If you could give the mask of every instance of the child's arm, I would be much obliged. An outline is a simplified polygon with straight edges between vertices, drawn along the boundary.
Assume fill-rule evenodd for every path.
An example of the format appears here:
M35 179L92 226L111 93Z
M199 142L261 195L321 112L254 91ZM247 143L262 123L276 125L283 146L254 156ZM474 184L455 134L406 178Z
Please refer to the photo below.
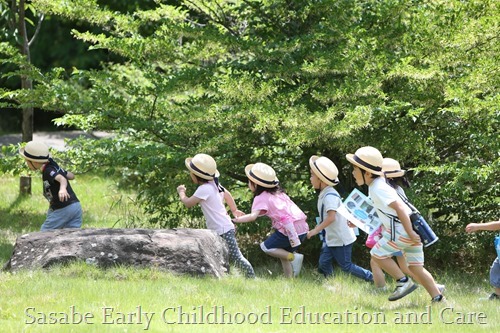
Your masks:
M190 208L194 206L200 202L202 200L199 198L194 196L188 197L187 198L186 192L185 194L186 190L185 185L181 185L177 187L177 191L179 195L180 199L181 202L188 208Z
M226 203L230 209L234 217L236 217L244 215L244 214L242 211L238 210L235 202L234 199L231 194L228 190L224 188L224 199Z
M232 221L236 223L240 223L251 222L255 221L260 215L262 215L260 210L255 210L248 214L233 218Z
M314 236L318 234L324 229L330 225L335 221L336 213L337 212L333 210L329 210L326 217L321 223L317 225L311 230L307 233L307 238L309 239Z
M66 178L69 180L71 180L75 179L75 176L72 172L68 171L66 173Z
M495 221L484 223L471 223L466 226L465 231L468 233L479 231L483 230L488 231L500 230L500 219L499 221Z
M63 202L70 199L70 195L67 191L68 180L62 175L60 174L58 174L54 179L60 183L60 186L58 194L59 199L62 203Z
M412 226L411 221L408 214L406 212L406 205L403 201L399 200L397 200L388 205L396 211L398 217L402 224L406 232L412 240L416 242L420 242L421 240L419 235L413 230Z

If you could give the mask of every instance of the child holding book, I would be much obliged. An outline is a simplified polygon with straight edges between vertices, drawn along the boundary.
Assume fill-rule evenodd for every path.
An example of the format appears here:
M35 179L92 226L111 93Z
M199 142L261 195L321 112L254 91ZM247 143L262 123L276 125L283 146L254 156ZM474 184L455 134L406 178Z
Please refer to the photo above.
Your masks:
M317 206L320 217L319 222L307 235L308 239L322 232L323 232L322 243L322 247L319 259L319 270L325 277L329 277L333 275L333 268L332 261L334 261L340 266L341 270L363 280L373 282L373 276L371 272L351 262L352 248L356 238L354 231L348 224L348 220L336 211L343 204L339 194L333 186L339 184L338 175L338 170L335 164L331 160L326 157L312 156L309 161L311 175L310 180L314 189L319 192Z

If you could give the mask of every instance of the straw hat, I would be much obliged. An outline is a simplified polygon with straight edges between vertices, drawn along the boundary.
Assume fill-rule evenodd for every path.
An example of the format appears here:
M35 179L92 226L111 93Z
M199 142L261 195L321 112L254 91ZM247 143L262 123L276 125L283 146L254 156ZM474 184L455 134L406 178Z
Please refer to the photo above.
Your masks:
M405 176L406 170L402 170L398 161L391 158L384 158L383 161L382 166L382 170L384 173L386 178L396 178Z
M278 186L279 182L276 176L274 169L266 164L258 162L260 163L250 164L245 167L245 172L248 178L254 183L266 188L272 188Z
M189 171L203 179L212 180L220 175L217 169L216 163L214 159L210 155L204 154L196 154L194 157L185 159L185 164Z
M346 157L349 162L354 165L373 174L379 175L383 175L382 168L383 157L379 150L373 147L369 146L359 148L354 154L347 154Z
M27 160L34 162L43 163L47 162L49 158L49 150L48 146L41 142L29 141L25 147L20 149L19 152L20 155Z
M309 164L314 174L323 182L331 186L335 186L339 183L338 176L338 169L335 164L331 160L326 157L321 157L313 155L309 160Z

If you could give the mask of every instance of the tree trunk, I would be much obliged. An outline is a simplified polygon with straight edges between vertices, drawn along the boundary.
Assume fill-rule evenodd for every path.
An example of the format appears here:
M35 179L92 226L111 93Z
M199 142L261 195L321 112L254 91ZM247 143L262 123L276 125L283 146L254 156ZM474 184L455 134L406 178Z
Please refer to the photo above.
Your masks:
M25 18L25 0L19 0L18 13L18 29L20 37L20 51L22 55L26 57L27 62L31 64L29 41L27 34ZM22 128L22 141L27 142L33 140L34 116L34 112L32 107L23 107ZM20 194L31 194L31 176L21 176L20 183ZM21 85L22 89L32 90L33 86L32 81L27 75L21 75Z

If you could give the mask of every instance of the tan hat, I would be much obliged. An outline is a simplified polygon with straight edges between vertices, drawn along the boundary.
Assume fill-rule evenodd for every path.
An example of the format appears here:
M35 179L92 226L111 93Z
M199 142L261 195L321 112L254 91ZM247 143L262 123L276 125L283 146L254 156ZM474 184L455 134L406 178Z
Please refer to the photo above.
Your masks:
M325 183L331 186L335 186L339 183L338 176L338 169L335 164L331 160L326 157L321 157L314 155L309 159L309 164L311 169L318 178Z
M383 161L382 166L382 170L384 173L386 178L396 178L405 176L406 170L402 170L398 161L391 158L384 158Z
M19 152L20 155L27 160L34 162L43 163L47 162L49 158L49 150L48 146L41 142L29 141L25 147L20 149Z
M346 157L349 162L354 165L373 174L379 175L383 175L382 168L383 157L379 150L373 147L369 146L359 148L354 154L347 154Z
M260 163L250 164L245 167L245 172L248 178L254 183L266 188L273 188L279 185L279 181L276 176L274 169L268 165L263 163L258 162Z
M185 164L189 171L203 179L212 180L220 175L217 169L216 163L214 159L209 155L200 153L202 154L196 154L194 157L185 159Z

